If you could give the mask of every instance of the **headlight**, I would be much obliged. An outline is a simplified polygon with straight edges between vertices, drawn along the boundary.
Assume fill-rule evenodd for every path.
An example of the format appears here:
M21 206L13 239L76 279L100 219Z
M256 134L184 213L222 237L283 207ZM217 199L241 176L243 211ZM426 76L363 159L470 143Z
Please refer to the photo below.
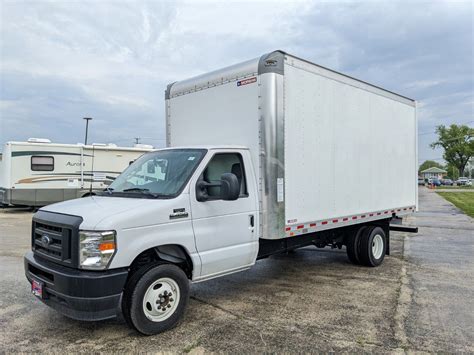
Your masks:
M79 247L80 251L80 267L84 269L100 270L106 268L111 260L116 250L116 239L115 241L116 231L80 231L79 234L80 243Z

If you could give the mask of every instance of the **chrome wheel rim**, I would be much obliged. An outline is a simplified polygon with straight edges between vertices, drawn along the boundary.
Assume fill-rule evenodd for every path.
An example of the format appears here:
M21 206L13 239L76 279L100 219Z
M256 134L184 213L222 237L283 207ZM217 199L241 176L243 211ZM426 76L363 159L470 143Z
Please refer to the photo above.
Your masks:
M373 239L372 244L372 253L374 258L376 259L380 259L381 255L382 257L383 249L384 245L383 240L381 235L377 234Z
M143 299L143 310L145 315L150 321L159 322L166 320L174 313L178 306L180 298L180 292L178 284L172 278L160 278L151 284L148 288Z

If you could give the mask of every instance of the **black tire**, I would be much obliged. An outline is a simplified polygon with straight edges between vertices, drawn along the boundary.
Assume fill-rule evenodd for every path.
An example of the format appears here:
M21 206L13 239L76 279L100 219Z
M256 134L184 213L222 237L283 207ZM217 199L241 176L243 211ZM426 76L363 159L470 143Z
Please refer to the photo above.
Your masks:
M354 264L358 265L360 264L359 257L359 247L360 237L363 233L364 231L367 227L366 226L362 226L353 234L349 236L346 246L346 249L347 255L350 261Z
M361 235L359 243L359 262L363 265L373 267L380 265L383 261L385 256L387 245L386 236L384 230L380 227L372 226L365 229L365 230ZM374 244L382 243L378 252L379 255L374 255Z
M129 278L124 289L122 296L121 305L122 315L129 327L134 328L133 324L130 317L130 300L134 290L137 283L143 275L151 269L163 263L164 262L156 262L144 267L134 271L132 275Z
M189 282L187 277L183 270L177 266L172 264L156 264L143 270L137 271L130 279L125 289L122 301L122 309L123 315L127 323L133 327L139 332L145 335L151 335L160 333L170 329L177 325L184 313L189 299ZM148 318L144 311L144 306L143 301L146 293L151 285L161 278L167 278L173 280L179 288L180 295L177 306L173 313L167 318L161 321L153 321Z

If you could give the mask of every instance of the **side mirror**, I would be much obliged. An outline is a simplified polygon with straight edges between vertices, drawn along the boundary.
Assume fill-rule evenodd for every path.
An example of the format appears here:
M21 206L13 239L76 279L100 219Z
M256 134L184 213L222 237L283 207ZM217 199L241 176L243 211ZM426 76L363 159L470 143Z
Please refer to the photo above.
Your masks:
M221 175L221 192L220 190L221 198L224 200L230 201L237 200L240 194L240 188L237 176L231 173L225 173Z
M235 174L229 173L225 173L221 175L221 181L214 183L209 183L203 180L198 181L196 185L196 197L197 201L202 202L209 200L208 187L220 187L220 193L218 197L223 200L232 201L238 199L240 192L240 186L237 178Z

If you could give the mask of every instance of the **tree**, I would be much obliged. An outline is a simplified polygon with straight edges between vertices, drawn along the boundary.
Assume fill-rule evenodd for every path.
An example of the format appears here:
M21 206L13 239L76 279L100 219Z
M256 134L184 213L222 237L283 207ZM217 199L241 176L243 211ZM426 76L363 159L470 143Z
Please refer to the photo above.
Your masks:
M421 171L434 167L441 168L439 169L444 169L444 167L440 164L435 161L431 160L426 160L426 161L422 163L419 167L418 173L421 174Z
M470 158L474 156L474 129L469 127L466 125L459 125L453 124L448 127L441 125L436 128L436 132L438 135L438 140L430 145L433 149L441 146L444 149L443 158L450 164L456 167L460 176L464 176L464 170Z
M459 177L459 171L457 167L449 163L448 163L445 168L445 169L447 172L447 176L454 181L456 181Z

